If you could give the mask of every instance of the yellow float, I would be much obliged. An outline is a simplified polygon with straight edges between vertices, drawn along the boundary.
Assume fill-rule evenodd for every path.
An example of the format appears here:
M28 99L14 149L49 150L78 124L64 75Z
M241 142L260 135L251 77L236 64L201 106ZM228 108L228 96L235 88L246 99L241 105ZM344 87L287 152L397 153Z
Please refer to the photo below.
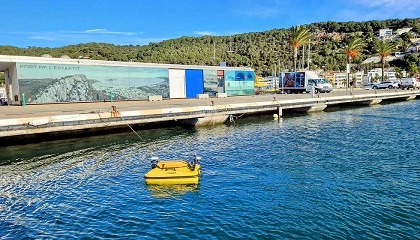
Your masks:
M146 184L153 185L163 185L186 184L198 184L200 179L201 171L201 167L199 163L198 163L201 158L196 155L194 161L189 162L182 160L166 160L162 161L155 157L151 158L152 169L144 175L145 180Z

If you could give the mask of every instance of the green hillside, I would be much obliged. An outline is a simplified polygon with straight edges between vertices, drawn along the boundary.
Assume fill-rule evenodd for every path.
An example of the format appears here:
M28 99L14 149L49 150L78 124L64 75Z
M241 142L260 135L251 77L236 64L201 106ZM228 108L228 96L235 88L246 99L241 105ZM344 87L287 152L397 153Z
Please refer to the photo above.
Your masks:
M258 74L264 76L271 75L275 66L284 70L291 70L293 66L293 52L289 42L290 29L274 29L269 31L248 33L226 36L182 37L142 46L124 45L125 46L102 43L92 43L73 45L56 48L41 48L37 47L19 48L11 46L0 46L0 54L7 55L39 56L46 54L56 57L67 55L72 58L84 57L98 60L147 62L160 63L207 65L217 65L221 62L227 62L228 66L248 66L254 68ZM352 22L324 22L305 25L314 36L310 45L310 69L338 70L345 71L346 57L343 49L353 36L358 35L365 41L366 45L363 51L353 62L356 66L355 68L361 70L373 67L372 64L362 65L362 61L371 56L375 56L374 43L381 28L391 28L394 32L398 29L409 27L410 31L393 40L398 46L394 51L402 51L410 45L410 39L420 35L420 18L413 19L395 19L380 21ZM418 53L408 54L404 59L387 63L403 70L412 71L419 59ZM305 50L305 62L307 62L307 50ZM302 58L302 47L298 57Z

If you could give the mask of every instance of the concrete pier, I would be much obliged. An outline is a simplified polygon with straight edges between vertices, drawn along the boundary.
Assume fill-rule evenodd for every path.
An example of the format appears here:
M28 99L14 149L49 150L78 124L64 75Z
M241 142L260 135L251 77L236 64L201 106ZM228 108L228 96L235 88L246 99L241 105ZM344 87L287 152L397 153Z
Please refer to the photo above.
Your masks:
M230 117L251 114L278 114L281 118L284 110L302 112L313 112L322 111L330 107L345 105L368 105L378 104L383 101L404 101L420 97L420 90L407 91L399 90L386 90L380 91L360 90L351 95L347 95L342 91L338 91L328 94L321 94L313 97L309 94L277 94L220 98L214 97L210 98L184 99L165 99L158 101L136 101L114 102L76 103L18 106L0 106L0 138L3 143L10 140L34 138L42 136L42 138L59 134L63 136L76 132L92 132L118 128L127 128L127 125L146 125L152 123L166 123L197 126L218 124L226 122Z

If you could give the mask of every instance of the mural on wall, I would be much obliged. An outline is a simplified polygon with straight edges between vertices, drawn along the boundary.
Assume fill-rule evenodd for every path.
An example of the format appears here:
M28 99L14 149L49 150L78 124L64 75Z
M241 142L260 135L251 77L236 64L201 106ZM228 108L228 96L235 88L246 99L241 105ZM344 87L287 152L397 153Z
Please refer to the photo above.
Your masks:
M115 100L139 100L146 99L151 95L162 95L164 98L169 97L169 82L168 69L164 68L118 67L120 66L97 66L81 65L59 64L45 64L17 63L17 69L20 94L25 94L28 103L76 102L81 101L98 101L114 99Z
M253 95L254 93L254 86L255 76L253 71L239 70L234 71L230 70L231 71L225 71L225 92L226 92L228 96L243 95Z
M217 70L203 70L204 80L204 93L207 93L212 95L216 93L217 93L218 87L218 83Z

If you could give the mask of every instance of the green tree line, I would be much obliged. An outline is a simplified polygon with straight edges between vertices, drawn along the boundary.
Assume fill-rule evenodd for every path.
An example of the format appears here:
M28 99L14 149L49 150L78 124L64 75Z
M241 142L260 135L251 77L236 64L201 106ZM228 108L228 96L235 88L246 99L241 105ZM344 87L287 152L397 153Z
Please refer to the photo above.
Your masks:
M420 18L410 18L408 19L393 19L380 21L350 22L322 22L299 26L307 30L311 37L302 43L303 47L292 44L294 27L287 29L275 29L262 32L255 32L224 36L183 37L145 45L117 45L105 43L87 43L54 48L46 48L31 46L20 48L12 46L0 46L0 55L40 56L47 54L53 57L59 57L66 55L72 58L89 58L97 60L118 61L130 61L156 63L205 65L217 66L221 62L226 62L228 66L243 66L252 67L258 75L267 76L273 74L273 68L290 71L295 68L295 64L301 67L307 67L307 54L310 47L310 69L321 69L333 71L345 71L347 62L351 61L354 70L365 70L374 67L381 67L382 63L370 64L361 64L363 60L371 56L379 56L375 43L380 29L389 28L395 31L400 28L411 27L410 32L401 35L393 41L394 51L402 51L410 45L410 39L420 34ZM419 53L407 54L403 59L399 59L384 64L393 66L400 70L415 71L419 58ZM363 42L361 49L357 48L358 54L349 58L348 49L355 37L359 38ZM302 54L303 49L306 49L305 55Z

